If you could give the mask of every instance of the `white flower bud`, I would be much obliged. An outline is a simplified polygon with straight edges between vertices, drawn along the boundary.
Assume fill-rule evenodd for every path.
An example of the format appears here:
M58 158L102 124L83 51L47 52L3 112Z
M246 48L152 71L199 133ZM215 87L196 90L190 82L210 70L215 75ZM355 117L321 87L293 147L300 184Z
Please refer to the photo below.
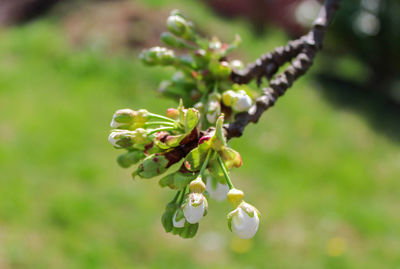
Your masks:
M132 136L132 132L128 130L116 130L112 131L108 138L108 141L114 146L120 148L124 146L119 144L121 143L119 143L122 139L127 140L125 143L127 145L132 142L129 142L129 141Z
M252 102L251 98L247 95L245 91L241 90L236 95L232 105L233 109L234 109L239 112L248 111L248 109L252 106Z
M124 127L129 126L132 122L136 112L131 109L119 109L114 113L110 126L115 129L124 126Z
M206 189L209 194L211 198L215 199L217 201L222 201L226 199L227 198L227 194L229 190L229 188L227 184L222 184L217 181L218 182L212 182L215 180L210 176L208 176L207 179Z
M258 229L259 225L259 213L257 209L253 206L247 203L242 202L237 208L228 215L228 224L231 230L239 237L243 239L248 239L253 237L256 233Z
M192 224L198 223L207 212L207 208L208 206L207 201L203 194L199 193L190 193L186 202L183 207L183 212L187 222L191 223Z
M173 226L177 228L183 228L185 224L185 218L183 217L179 220L177 222L177 215L179 211L180 210L177 210L174 215L173 220Z

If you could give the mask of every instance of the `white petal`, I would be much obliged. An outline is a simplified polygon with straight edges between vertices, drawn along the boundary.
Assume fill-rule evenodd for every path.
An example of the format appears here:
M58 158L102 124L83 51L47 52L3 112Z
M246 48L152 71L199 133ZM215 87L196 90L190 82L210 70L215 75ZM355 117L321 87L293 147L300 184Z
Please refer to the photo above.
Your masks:
M209 111L206 115L206 117L209 123L215 123L217 116L217 112L215 111L210 113Z
M115 121L115 117L113 117L113 118L110 125L112 129L113 128L118 128L123 125L125 124L120 123Z
M173 226L177 228L181 228L184 227L185 222L185 218L180 219L182 220L176 221L176 218L178 211L176 211L173 218Z
M256 233L258 229L259 225L259 218L257 213L255 211L253 217L250 217L243 209L239 208L238 207L238 211L232 218L232 231L239 237L243 239L248 239L253 237Z
M232 107L237 111L240 112L247 111L252 105L252 101L250 97L246 94L239 94L238 93L236 103L235 101Z
M204 201L203 201L197 206L193 206L192 204L192 200L190 197L189 201L183 209L183 212L186 219L189 223L194 224L199 222L202 218L205 210Z
M109 135L108 140L112 145L116 147L121 147L117 144L116 144L118 140L117 141L116 136L120 133L116 132L113 132Z
M207 179L206 189L209 194L211 198L215 199L217 201L222 201L226 199L227 198L227 194L229 190L229 189L228 185L217 182L217 184L214 188L213 184L212 179L213 178L209 177Z

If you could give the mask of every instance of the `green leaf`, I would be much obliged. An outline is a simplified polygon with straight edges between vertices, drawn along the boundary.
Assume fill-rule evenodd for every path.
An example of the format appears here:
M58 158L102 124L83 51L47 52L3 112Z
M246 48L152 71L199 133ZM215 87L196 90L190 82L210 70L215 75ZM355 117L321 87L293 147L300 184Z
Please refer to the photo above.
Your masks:
M167 169L166 167L169 161L167 160L165 156L158 154L153 154L144 159L137 169L134 173L133 175L138 175L143 178L151 178L161 174L165 172Z
M198 111L197 110L193 108L190 108L186 111L185 116L185 120L184 124L185 132L188 133L190 132L197 126L199 119L200 116Z

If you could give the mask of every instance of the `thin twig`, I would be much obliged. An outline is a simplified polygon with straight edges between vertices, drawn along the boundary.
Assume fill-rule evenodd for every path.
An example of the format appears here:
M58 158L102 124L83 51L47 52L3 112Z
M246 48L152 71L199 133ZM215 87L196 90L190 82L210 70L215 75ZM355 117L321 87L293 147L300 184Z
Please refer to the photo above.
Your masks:
M237 114L233 122L224 126L227 131L227 135L228 139L241 136L246 126L251 122L256 123L259 119L265 110L274 105L278 98L284 94L289 87L301 76L306 73L312 64L317 51L321 49L324 37L327 27L331 21L334 13L338 7L339 0L326 0L310 31L305 35L298 39L290 42L284 47L278 47L272 52L264 55L251 64L242 72L232 72L231 79L235 82L241 84L249 83L252 79L256 78L259 85L263 76L270 80L269 87L263 89L263 95L257 99L254 106L247 112ZM276 75L276 73L280 67L289 61L293 61L284 71Z

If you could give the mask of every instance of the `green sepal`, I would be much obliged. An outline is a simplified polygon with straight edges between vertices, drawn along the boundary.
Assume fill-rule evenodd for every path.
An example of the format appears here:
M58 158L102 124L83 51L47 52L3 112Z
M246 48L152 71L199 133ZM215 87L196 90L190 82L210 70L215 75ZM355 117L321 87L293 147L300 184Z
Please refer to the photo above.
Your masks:
M232 219L233 215L238 211L235 210L231 212L227 215L227 222L229 230L232 232Z
M216 126L214 135L211 139L212 146L214 150L219 151L223 149L227 144L225 136L225 132L223 126L224 120L224 116L222 115L218 117L216 124Z

